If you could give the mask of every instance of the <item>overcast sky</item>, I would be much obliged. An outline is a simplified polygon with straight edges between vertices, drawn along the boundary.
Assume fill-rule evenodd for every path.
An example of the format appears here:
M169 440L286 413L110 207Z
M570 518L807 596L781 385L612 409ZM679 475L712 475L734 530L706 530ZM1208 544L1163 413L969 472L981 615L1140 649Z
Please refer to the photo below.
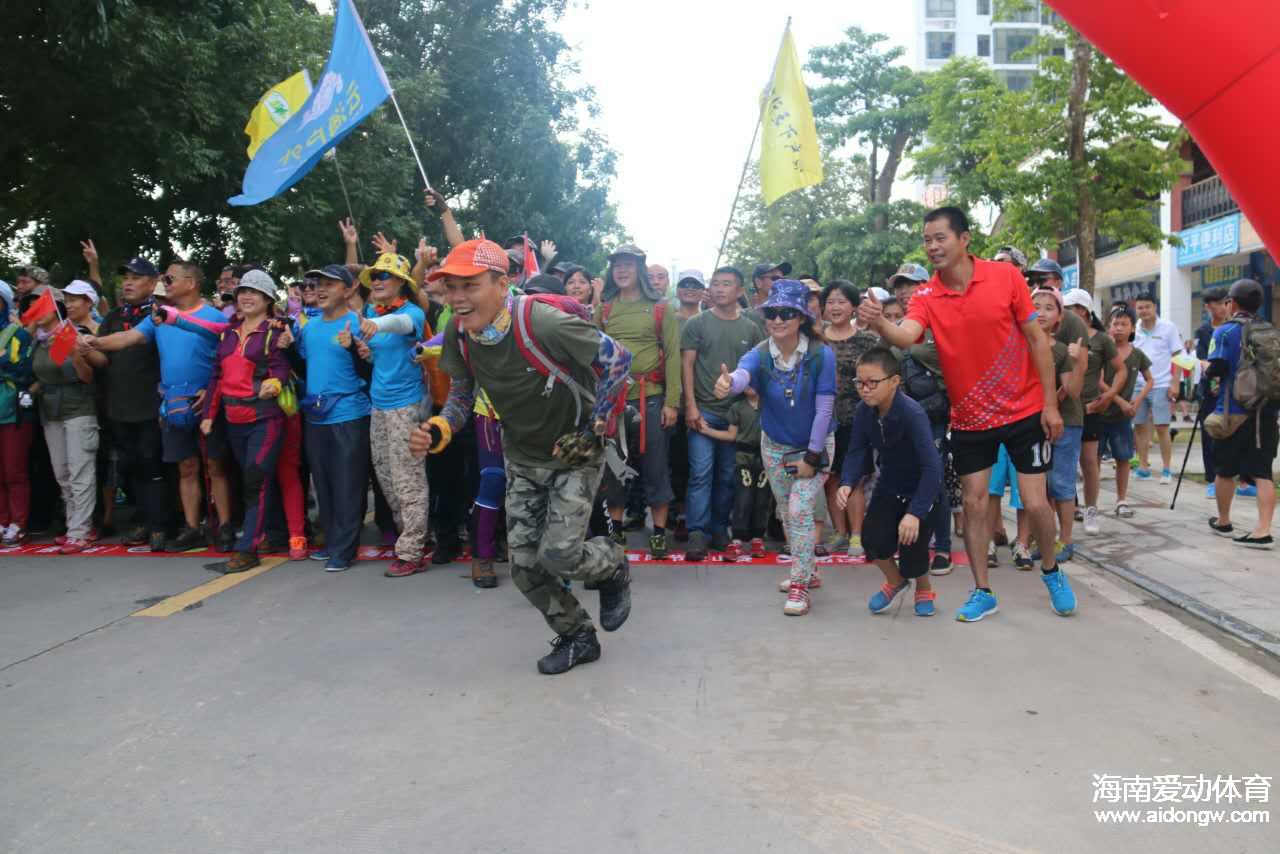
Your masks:
M840 41L844 28L856 24L871 32L880 32L907 49L906 63L914 60L914 4L905 0L854 3L847 0L790 0L784 4L751 0L592 0L589 5L578 3L567 12L559 28L576 52L583 80L595 87L601 112L596 124L620 156L613 195L622 221L652 262L700 268L708 274L714 261L758 113L758 96L768 79L788 14L802 63L811 47Z

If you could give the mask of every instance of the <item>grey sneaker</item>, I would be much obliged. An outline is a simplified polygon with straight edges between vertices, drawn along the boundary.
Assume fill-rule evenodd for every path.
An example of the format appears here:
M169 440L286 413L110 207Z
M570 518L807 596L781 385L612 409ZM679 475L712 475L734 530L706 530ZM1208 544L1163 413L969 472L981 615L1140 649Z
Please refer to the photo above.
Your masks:
M704 534L700 531L689 531L689 543L685 551L685 557L687 561L696 562L701 562L706 560L708 553Z

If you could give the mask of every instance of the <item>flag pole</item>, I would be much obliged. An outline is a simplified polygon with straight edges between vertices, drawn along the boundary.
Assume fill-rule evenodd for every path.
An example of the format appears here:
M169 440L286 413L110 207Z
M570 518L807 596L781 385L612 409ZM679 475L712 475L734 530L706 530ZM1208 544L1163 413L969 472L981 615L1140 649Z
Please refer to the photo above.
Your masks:
M410 146L412 152L420 174L424 182L426 189L431 190L432 188L405 120L400 108L393 88L388 87L389 95Z
M356 224L349 195L344 180L337 154L336 146L330 149L342 192L348 211L348 217L352 224ZM357 240L357 255L359 263L363 263L362 254Z
M719 268L733 219L740 196L741 191L750 164L751 158L762 122L763 110L758 118L741 174L722 239L712 271Z
M713 270L719 267L738 202L743 184L750 164L752 152L762 124L764 111L763 101L760 106L757 122L752 137L731 208ZM765 90L766 95L772 88L774 71L777 65L777 55L771 69L769 82ZM792 18L788 16L783 35L779 45L779 52L789 30Z

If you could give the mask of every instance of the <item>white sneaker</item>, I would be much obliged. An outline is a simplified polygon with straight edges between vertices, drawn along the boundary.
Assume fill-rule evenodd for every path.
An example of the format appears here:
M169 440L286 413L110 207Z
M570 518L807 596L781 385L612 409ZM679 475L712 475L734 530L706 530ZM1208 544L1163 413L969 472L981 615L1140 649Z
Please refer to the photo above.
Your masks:
M5 545L13 543L16 539L20 529L19 529L15 522L0 530L0 537Z
M1113 480L1116 478L1114 467L1111 463L1104 463L1100 468L1100 480Z
M1172 483L1172 477L1171 472L1167 469L1162 471L1159 483L1163 485L1168 485Z
M1096 506L1090 506L1085 508L1084 529L1087 534L1094 535L1100 533L1099 518L1099 514Z

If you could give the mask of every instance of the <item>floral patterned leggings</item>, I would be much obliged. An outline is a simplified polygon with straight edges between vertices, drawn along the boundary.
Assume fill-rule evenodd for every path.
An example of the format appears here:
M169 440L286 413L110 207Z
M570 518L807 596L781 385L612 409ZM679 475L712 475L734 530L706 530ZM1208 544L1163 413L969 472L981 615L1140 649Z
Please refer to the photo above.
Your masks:
M819 472L812 478L803 479L794 477L786 468L788 464L783 455L799 453L803 450L776 443L762 432L761 441L762 456L767 476L778 506L782 511L782 516L792 557L791 572L791 584L807 585L814 571L815 521L814 515L817 498L828 476L828 472ZM833 437L827 437L827 454L830 459L834 446Z

